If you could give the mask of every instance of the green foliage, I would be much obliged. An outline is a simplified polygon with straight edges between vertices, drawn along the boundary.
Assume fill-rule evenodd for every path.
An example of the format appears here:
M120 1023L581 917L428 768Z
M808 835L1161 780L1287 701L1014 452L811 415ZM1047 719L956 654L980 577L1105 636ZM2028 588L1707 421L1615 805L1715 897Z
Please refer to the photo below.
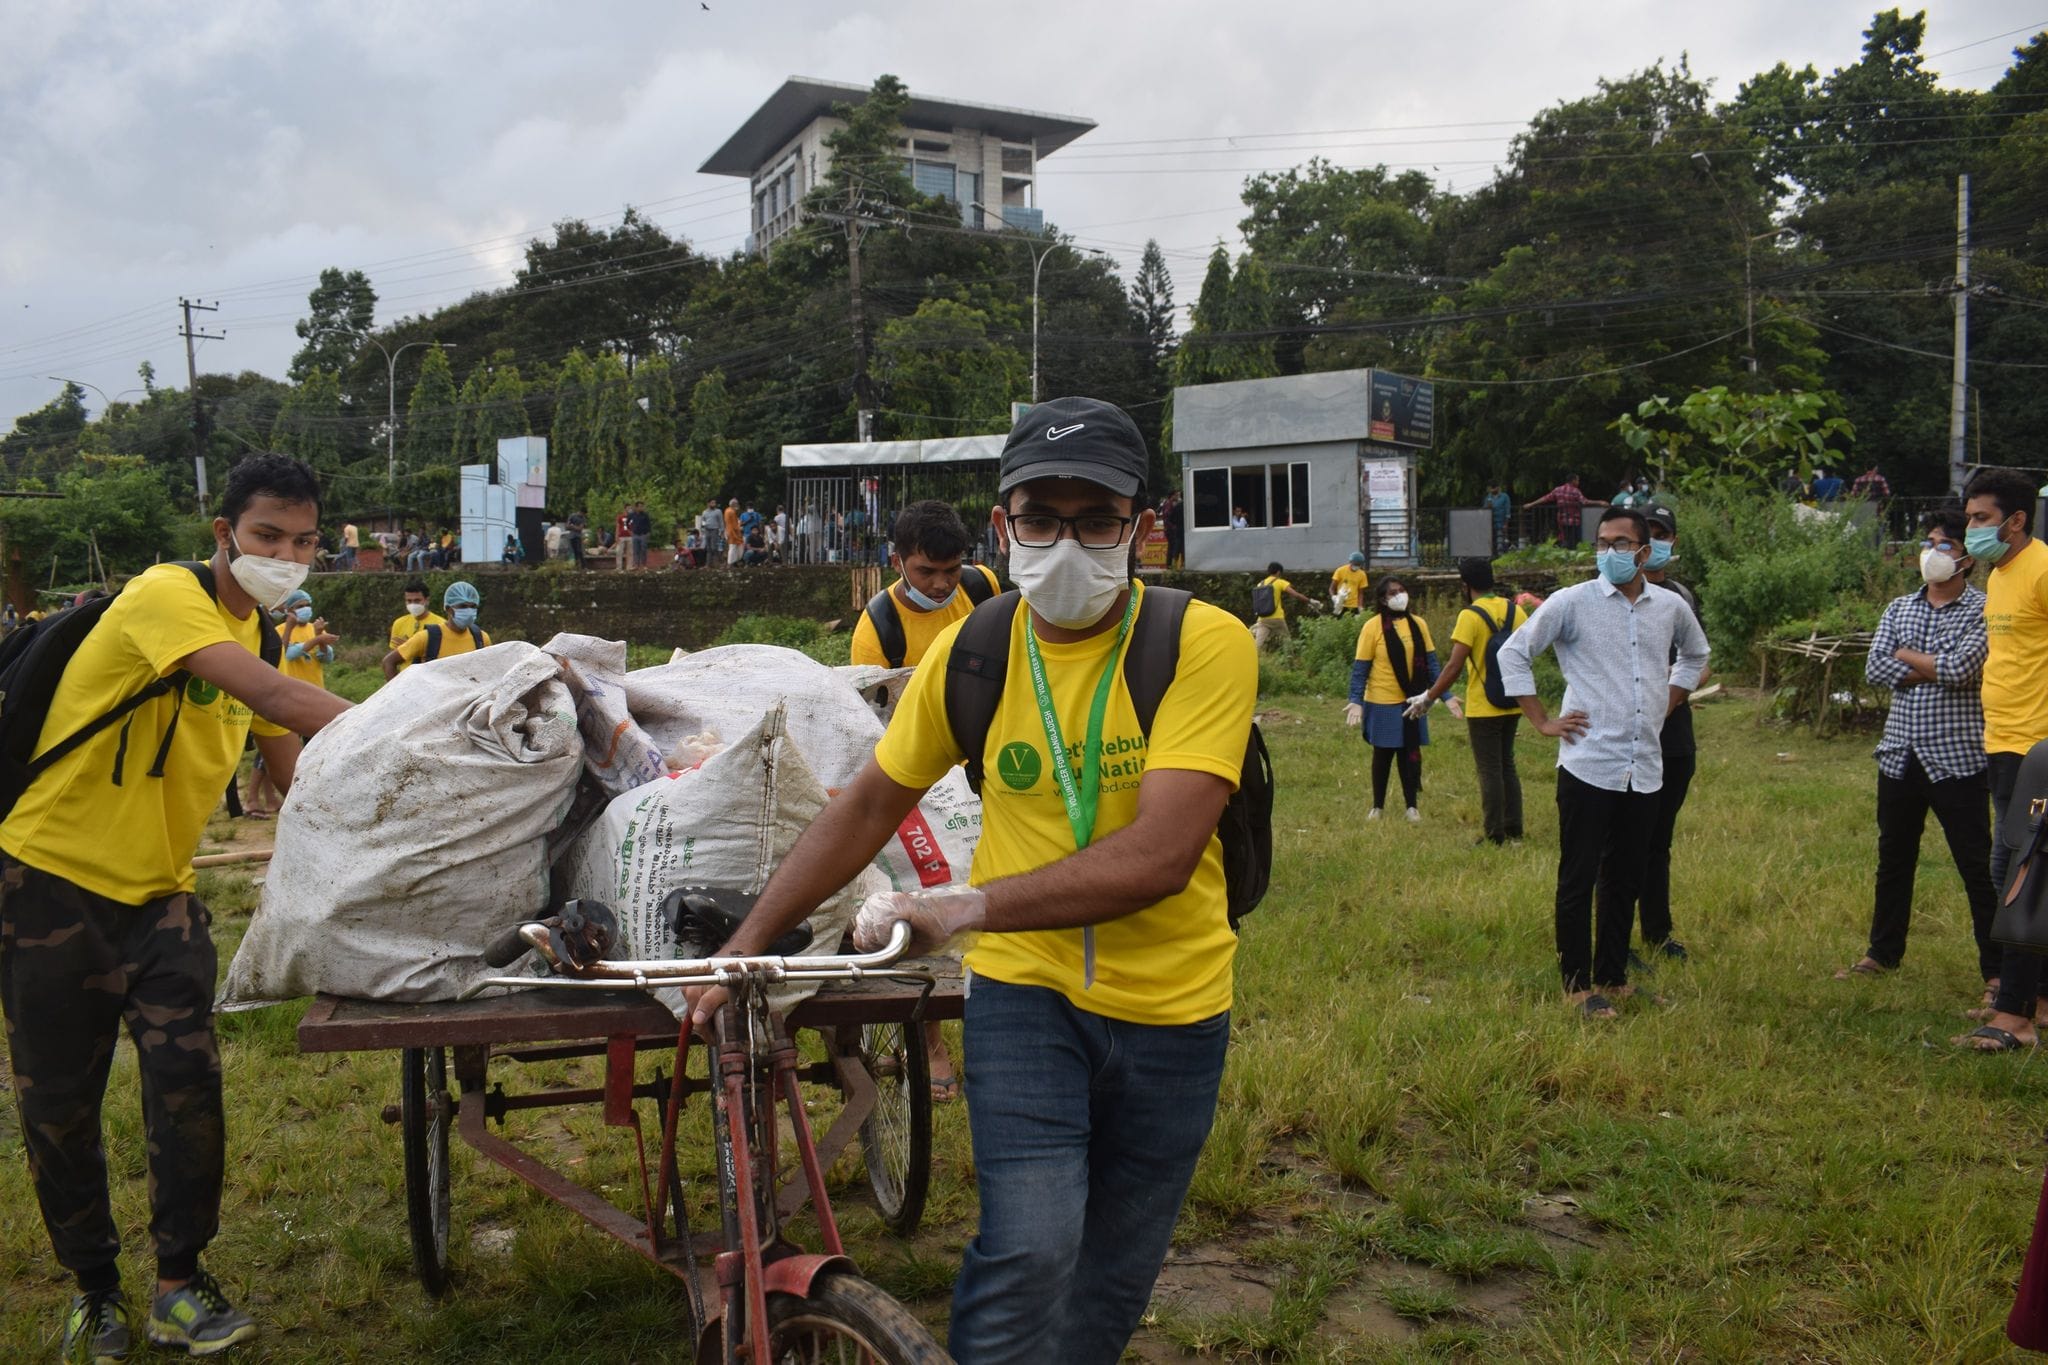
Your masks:
M57 479L60 498L0 498L0 518L10 553L17 553L30 580L46 582L54 558L56 575L67 580L101 581L93 555L94 548L109 577L138 572L169 552L191 553L194 533L172 505L162 478L137 457L89 457Z
M292 388L270 429L270 448L303 460L319 473L329 475L338 472L348 455L348 439L343 427L342 394L338 371L314 369Z
M890 320L880 331L877 374L886 385L898 436L914 439L1002 433L1010 428L1008 403L1027 390L1028 356L992 339L998 328L1011 331L1018 323L1014 310L975 305L962 297L925 299L911 316Z
M1496 570L1541 569L1576 569L1590 572L1594 566L1594 550L1590 544L1565 546L1546 541L1507 551L1495 557L1493 563Z
M1622 434L1624 444L1655 468L1659 482L1697 490L1725 478L1754 489L1771 487L1788 459L1804 480L1816 463L1836 464L1831 448L1854 440L1855 430L1844 416L1822 414L1839 402L1831 395L1801 392L1732 393L1725 384L1696 390L1677 403L1662 394L1649 398L1609 425Z
M11 432L0 440L0 457L9 475L38 474L60 468L64 459L73 449L86 424L85 389L67 380L58 396L42 407L17 419Z
M741 644L767 644L797 650L829 666L843 666L849 662L851 638L850 633L830 631L820 623L792 617L749 615L738 618L714 643L718 646Z
M458 464L453 458L458 392L447 353L439 344L426 348L420 362L419 374L407 405L405 429L400 443L405 467L413 471Z
M1676 575L1695 591L1722 669L1742 667L1752 643L1777 624L1811 617L1848 598L1886 600L1897 573L1886 570L1874 531L1848 515L1814 514L1782 500L1720 492L1689 498L1684 504Z
M309 315L295 323L294 331L305 343L293 359L288 375L293 382L302 383L322 370L339 376L363 345L374 324L376 293L367 276L360 270L343 271L331 267L322 270L318 283L308 296Z

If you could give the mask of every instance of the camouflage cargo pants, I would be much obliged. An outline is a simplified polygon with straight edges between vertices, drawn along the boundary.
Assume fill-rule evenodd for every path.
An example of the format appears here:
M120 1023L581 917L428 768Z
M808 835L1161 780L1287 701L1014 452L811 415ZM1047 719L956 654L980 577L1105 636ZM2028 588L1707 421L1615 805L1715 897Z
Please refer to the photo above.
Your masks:
M94 894L63 879L0 857L0 998L33 1186L59 1262L89 1288L109 1283L121 1244L111 1213L101 1129L102 1103L120 1027L125 1023L137 1049L148 1152L151 1229L161 1274L185 1277L217 1230L223 1179L222 1071L211 1017L217 964L207 909L195 895L177 894L132 907Z

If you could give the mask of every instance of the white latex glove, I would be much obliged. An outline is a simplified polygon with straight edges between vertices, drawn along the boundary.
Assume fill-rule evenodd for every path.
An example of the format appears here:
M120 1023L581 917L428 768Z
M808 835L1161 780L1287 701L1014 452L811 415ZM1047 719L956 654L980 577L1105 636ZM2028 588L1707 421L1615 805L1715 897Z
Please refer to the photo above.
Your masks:
M1407 719L1416 719L1422 716L1432 704L1431 700L1426 692L1407 697L1407 704L1402 715Z
M862 952L875 952L887 943L892 925L900 920L911 924L913 934L909 951L911 956L927 955L958 934L981 927L986 921L986 896L978 889L958 885L913 893L889 892L870 895L862 904L853 925L854 945Z
M1357 728L1362 726L1363 711L1361 703L1347 703L1345 710L1345 722L1348 728Z

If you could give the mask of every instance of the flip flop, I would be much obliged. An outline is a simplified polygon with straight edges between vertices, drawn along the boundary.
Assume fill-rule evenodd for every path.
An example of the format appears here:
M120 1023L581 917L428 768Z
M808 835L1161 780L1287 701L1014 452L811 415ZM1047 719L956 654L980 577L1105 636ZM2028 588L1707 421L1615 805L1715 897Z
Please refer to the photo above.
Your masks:
M1606 1020L1617 1017L1618 1013L1606 997L1598 993L1589 995L1578 1007L1580 1013L1586 1018Z
M960 1082L958 1077L949 1077L942 1079L935 1079L930 1084L931 1096L934 1103L953 1103L960 1097Z
M1884 975L1886 970L1865 957L1848 967L1834 973L1834 979L1844 981L1849 980L1853 976L1875 977Z
M1960 1045L1979 1052L1998 1053L2030 1049L2037 1045L2037 1041L2023 1041L2010 1031L1987 1024L1980 1027L1956 1042ZM1972 1040L1981 1039L1994 1042L1997 1046L1979 1047Z

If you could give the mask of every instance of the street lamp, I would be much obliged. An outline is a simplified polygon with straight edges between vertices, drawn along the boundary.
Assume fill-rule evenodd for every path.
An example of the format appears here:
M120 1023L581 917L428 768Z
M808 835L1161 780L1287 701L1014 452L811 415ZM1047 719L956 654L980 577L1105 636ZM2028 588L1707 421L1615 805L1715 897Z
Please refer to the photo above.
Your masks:
M1030 400L1035 404L1039 397L1039 296L1040 273L1045 259L1063 243L1056 238L1039 251L1033 251L1032 294L1032 343L1030 381ZM978 201L971 201L969 206L980 211L983 215L1000 218L1000 214ZM1078 254L1091 255L1101 259L1109 259L1108 254L1096 248L1073 248Z
M387 428L387 482L395 482L395 437L396 425L395 402L395 374L396 360L406 350L416 346L441 345L443 349L458 349L457 343L441 343L431 340L408 342L393 351L389 350L373 337L361 336L359 340L376 347L387 360L387 393L388 405ZM328 328L308 332L307 339L329 334L356 337L355 333L341 329Z
M1795 230L1782 226L1743 239L1745 279L1745 333L1747 365L1752 376L1758 372L1754 337L1753 247L1756 242L1775 238ZM1694 152L1691 159L1702 167L1716 189L1739 233L1746 227L1728 193L1715 174L1710 158L1705 152Z
M122 391L119 395L110 398L105 391L98 386L85 381L48 374L47 379L57 382L72 384L91 389L100 395L109 408L121 398L132 393L142 393L147 391L137 388Z

